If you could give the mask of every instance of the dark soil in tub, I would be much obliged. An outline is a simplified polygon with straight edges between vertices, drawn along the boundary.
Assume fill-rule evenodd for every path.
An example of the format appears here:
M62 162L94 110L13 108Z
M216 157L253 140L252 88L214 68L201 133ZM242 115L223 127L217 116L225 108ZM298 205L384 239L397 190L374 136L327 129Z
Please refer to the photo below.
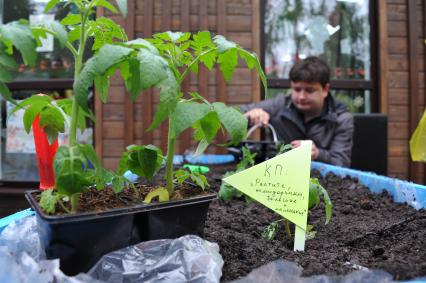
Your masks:
M293 241L286 236L282 225L275 240L268 241L261 238L262 230L274 220L281 219L278 215L258 203L247 203L243 200L234 200L227 204L219 200L215 201L210 205L205 231L205 238L220 245L220 252L225 262L222 281L226 282L248 274L252 270L264 264L280 258L294 262L303 267L305 276L323 274L336 275L347 274L360 267L385 270L393 275L395 280L403 280L426 275L426 210L417 211L407 205L394 203L388 193L374 194L351 178L340 178L330 174L319 180L329 193L334 206L332 219L328 226L324 224L325 218L323 206L315 208L310 214L308 223L314 225L317 232L315 239L306 241L305 252L293 252ZM218 177L232 166L215 166L210 174L212 185L219 187Z

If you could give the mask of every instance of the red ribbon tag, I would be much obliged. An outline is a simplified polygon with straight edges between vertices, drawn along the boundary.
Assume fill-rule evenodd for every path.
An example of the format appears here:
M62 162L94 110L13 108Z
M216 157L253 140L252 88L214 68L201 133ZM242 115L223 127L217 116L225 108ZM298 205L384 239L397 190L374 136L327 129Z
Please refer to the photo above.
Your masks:
M49 144L48 139L46 134L42 128L40 128L40 115L37 115L32 125L34 137L36 152L36 156L38 164L40 179L40 189L42 190L51 189L55 187L55 180L53 168L53 160L57 150L58 146L58 142L57 138L52 144Z

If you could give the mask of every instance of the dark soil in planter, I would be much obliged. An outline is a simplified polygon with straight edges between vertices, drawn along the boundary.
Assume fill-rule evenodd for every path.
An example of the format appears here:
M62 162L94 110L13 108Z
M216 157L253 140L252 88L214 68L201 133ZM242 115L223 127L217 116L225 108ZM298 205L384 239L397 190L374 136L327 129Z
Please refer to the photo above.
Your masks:
M136 184L136 189L137 193L129 187L118 193L115 193L111 187L106 187L105 189L99 190L95 188L91 188L79 195L79 213L94 212L101 212L119 208L130 207L135 205L142 204L144 199L149 192L159 187L165 187L164 176L163 170L161 170L151 183L145 180L140 183ZM181 185L176 185L174 193L171 198L171 200L179 200L208 194L212 192L208 190L203 191L199 188L188 183L184 183ZM58 205L57 203L55 215L59 215L68 214L59 203ZM40 194L38 191L35 196L38 203L40 199ZM71 208L69 202L64 202L64 205L70 210ZM157 198L154 198L152 202L158 202Z
M295 262L304 268L304 276L321 274L338 275L350 273L361 266L373 269L382 269L392 274L395 280L402 280L426 275L426 210L417 211L406 205L394 203L387 193L376 195L353 179L347 178L342 179L331 174L319 180L328 191L334 205L332 218L328 226L324 224L325 218L323 206L315 208L310 214L308 223L314 224L317 232L315 239L306 241L305 252L293 252L293 241L284 234L284 227L280 226L280 231L275 240L269 241L261 239L262 230L271 222L281 217L257 203L247 203L243 200L234 200L227 204L217 199L210 206L205 231L205 238L220 245L220 252L225 262L222 281L226 282L245 275L255 268L279 258ZM212 185L219 187L218 177L232 166L216 166L210 176Z

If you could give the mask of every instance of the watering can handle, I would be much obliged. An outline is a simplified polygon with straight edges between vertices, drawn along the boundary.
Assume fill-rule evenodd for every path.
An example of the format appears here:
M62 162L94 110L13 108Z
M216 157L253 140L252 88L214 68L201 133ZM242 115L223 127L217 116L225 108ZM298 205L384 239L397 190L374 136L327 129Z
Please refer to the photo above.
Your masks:
M270 125L269 123L265 125L271 130L273 138L273 140L276 144L278 141L278 140L276 132L274 128L271 124ZM247 138L258 128L262 126L262 124L256 124L249 129L247 134Z

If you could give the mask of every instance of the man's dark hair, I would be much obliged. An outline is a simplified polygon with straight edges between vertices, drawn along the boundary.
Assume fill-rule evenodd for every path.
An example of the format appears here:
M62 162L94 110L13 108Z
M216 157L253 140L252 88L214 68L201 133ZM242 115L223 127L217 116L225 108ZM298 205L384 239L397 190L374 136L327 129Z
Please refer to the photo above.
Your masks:
M330 69L327 63L321 58L312 56L298 62L291 68L289 75L290 81L297 82L320 83L324 87L330 80Z

